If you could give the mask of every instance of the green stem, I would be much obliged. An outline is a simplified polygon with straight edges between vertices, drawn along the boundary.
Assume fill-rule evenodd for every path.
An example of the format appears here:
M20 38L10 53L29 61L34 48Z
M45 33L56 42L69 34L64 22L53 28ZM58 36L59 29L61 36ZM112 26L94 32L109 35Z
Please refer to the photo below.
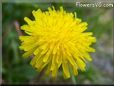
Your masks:
M76 80L74 75L73 74L72 72L72 76L71 74L73 84L76 84Z
M69 69L70 68L71 79L72 79L73 84L76 84L76 80L72 70L70 65Z

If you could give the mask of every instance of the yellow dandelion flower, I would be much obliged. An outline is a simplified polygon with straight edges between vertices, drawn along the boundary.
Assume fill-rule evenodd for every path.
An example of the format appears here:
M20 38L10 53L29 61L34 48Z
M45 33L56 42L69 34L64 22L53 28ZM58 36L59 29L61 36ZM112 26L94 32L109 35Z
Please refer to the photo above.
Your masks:
M56 77L59 68L62 67L63 71L63 76L66 78L70 78L70 68L75 76L76 75L78 74L78 69L84 71L86 66L85 62L86 60L90 61L92 60L89 54L89 52L94 52L95 50L89 46L93 43L96 42L96 38L92 36L92 32L85 32L85 31L87 28L87 24L86 22L82 22L81 19L77 18L76 13L69 13L64 10L61 6L59 10L55 10L55 8L54 7L50 8L50 7L47 9L49 10L44 12L39 9L36 11L32 11L33 15L36 18L33 21L26 17L24 19L27 23L27 24L22 26L21 29L24 30L27 35L25 36L21 36L19 37L22 42L20 48L20 49L25 51L26 52L22 55L25 57L28 57L32 55L34 55L33 59L32 59L30 64L39 71L40 71L45 68L46 68L46 73L52 73L52 77Z

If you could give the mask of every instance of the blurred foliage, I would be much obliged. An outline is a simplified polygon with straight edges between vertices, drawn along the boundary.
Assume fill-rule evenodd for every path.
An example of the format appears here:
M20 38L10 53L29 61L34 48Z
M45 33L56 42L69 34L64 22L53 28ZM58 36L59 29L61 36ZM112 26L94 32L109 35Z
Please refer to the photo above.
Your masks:
M18 21L20 25L23 25L25 23L23 19L26 16L32 19L34 19L31 12L40 8L44 11L47 10L48 7L53 5L57 9L59 9L60 6L63 6L66 11L67 9L67 12L74 12L76 11L78 17L82 19L82 21L87 21L88 23L88 30L86 31L92 31L93 33L97 38L97 44L95 45L96 49L98 49L99 41L105 33L106 34L107 34L109 38L107 41L112 40L112 27L113 23L112 18L112 8L80 8L75 6L75 3L3 3L2 6L2 22L3 30L2 34L3 38L3 43L2 47L3 53L3 65L2 69L3 79L3 83L25 83L29 81L30 83L35 81L33 81L37 75L39 75L40 74L29 65L30 59L23 59L22 56L22 52L18 49L20 42L18 38L18 34L16 31L14 24L15 21ZM100 77L97 77L101 75L102 78L102 73L101 73L95 68L93 64L88 64L91 65L87 67L87 71L83 72L80 71L78 76L74 77L73 75L71 79L65 80L63 79L60 71L58 76L59 80L57 78L56 80L51 82L51 79L48 77L43 78L44 82L42 83L46 83L47 80L49 84L50 83L60 83L60 79L63 83L69 82L67 83L77 83L79 84L84 83L86 84L99 83L97 80ZM106 83L105 81L104 81L100 83ZM38 81L36 79L37 83L38 83Z

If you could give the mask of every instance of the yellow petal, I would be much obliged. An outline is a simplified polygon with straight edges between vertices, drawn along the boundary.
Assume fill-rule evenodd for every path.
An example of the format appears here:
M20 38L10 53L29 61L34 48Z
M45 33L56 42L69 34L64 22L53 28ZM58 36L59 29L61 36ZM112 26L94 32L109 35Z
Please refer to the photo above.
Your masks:
M63 74L65 78L70 78L70 75L67 63L63 58L62 66L63 70Z
M77 62L77 64L82 71L85 71L85 66L86 66L84 62L80 59L78 57L76 64Z

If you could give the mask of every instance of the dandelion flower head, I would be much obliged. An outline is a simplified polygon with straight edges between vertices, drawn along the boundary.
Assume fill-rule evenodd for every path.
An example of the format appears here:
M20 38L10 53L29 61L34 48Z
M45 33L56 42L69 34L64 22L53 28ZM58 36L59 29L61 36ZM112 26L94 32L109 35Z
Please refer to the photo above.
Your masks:
M96 38L91 35L93 35L92 32L85 32L85 31L87 28L87 22L82 22L80 18L77 18L76 13L72 13L66 12L61 6L59 10L55 10L55 8L53 7L49 7L47 11L44 11L44 12L39 9L36 11L32 11L33 17L34 15L35 20L32 20L26 17L23 19L28 23L25 25L21 26L21 29L27 34L24 36L20 36L19 39L20 39L22 43L21 44L20 49L25 51L25 54L24 52L23 57L28 57L32 55L33 55L33 57L30 63L31 65L39 71L43 70L43 69L47 70L44 72L47 74L52 74L52 77L56 77L57 75L57 73L60 68L62 69L64 78L70 78L71 74L70 70L71 71L72 71L74 75L77 75L78 73L78 69L82 70L80 71L85 71L86 69L86 61L91 61L92 59L89 54L90 52L94 52L95 50L90 45L95 42L96 42Z

